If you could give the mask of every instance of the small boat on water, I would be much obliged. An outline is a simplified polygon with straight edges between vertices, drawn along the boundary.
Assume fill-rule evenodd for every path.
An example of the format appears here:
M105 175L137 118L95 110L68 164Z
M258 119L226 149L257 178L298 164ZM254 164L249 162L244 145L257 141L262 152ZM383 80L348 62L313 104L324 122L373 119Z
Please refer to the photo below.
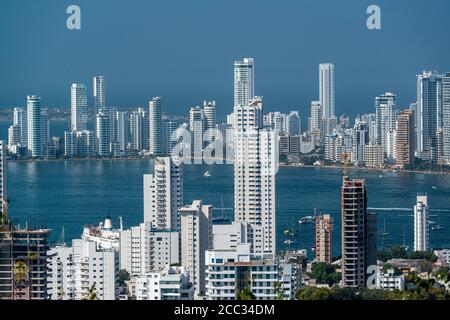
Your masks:
M304 216L306 217L302 217L299 221L300 224L306 224L313 223L315 221L315 217L313 216Z
M289 240L286 240L282 243L289 245L293 243L293 241L288 239Z
M443 230L444 228L438 224L433 226L432 225L432 230L435 231Z
M204 177L210 177L211 175L209 171L207 171L204 173Z

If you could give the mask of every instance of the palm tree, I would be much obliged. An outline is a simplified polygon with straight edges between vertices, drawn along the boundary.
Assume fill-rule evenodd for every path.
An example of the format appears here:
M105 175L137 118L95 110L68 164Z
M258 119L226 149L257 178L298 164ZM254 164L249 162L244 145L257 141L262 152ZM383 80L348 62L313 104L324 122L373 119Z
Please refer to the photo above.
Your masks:
M85 300L98 300L97 297L96 289L95 286L95 282L88 290L87 295L82 299Z
M255 299L255 297L249 288L245 288L239 292L237 296L237 300L251 300Z
M276 300L283 300L284 298L284 294L283 290L282 283L281 281L277 281L273 283L273 286L277 295Z

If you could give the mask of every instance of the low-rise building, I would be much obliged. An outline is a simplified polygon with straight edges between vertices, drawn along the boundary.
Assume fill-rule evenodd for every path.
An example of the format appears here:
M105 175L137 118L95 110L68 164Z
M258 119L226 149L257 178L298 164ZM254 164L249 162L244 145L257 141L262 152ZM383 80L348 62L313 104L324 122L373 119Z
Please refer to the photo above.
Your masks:
M149 273L145 275L140 276L135 279L136 287L135 291L136 293L136 300L193 300L194 294L194 288L190 280L189 270L182 267L167 267L158 272Z
M395 274L394 269L389 269L385 272L380 271L377 273L376 284L376 288L378 289L389 290L393 291L394 290L404 291L405 289L405 276L402 274Z

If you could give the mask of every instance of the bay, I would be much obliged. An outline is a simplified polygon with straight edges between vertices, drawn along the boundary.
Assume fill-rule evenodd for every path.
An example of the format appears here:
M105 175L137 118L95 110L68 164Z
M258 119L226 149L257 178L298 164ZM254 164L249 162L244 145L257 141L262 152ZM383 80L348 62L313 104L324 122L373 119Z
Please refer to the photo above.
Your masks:
M109 213L117 227L118 217L122 216L126 227L139 224L143 218L143 175L152 171L152 160L76 160L64 161L7 162L8 183L7 190L10 201L10 215L15 224L49 227L53 230L51 240L57 242L64 225L66 242L81 236L83 224L97 224ZM438 231L430 230L430 244L431 248L450 247L450 175L441 175L403 172L399 173L387 173L369 170L350 170L351 177L366 178L370 211L377 213L378 234L378 247L404 243L412 249L414 240L413 227L413 209L417 193L428 193L431 211L430 220L436 221L445 229ZM332 168L281 167L277 177L277 250L306 248L311 256L314 242L314 224L299 225L298 221L302 216L313 215L314 211L331 214L334 219L333 244L333 255L340 255L340 189L342 182L342 170ZM216 208L213 215L233 217L233 167L229 165L184 165L184 203L188 204L195 199L200 199ZM284 240L289 239L282 232L287 228L295 228L298 232L291 246L284 245ZM203 177L206 170L210 171L212 177Z

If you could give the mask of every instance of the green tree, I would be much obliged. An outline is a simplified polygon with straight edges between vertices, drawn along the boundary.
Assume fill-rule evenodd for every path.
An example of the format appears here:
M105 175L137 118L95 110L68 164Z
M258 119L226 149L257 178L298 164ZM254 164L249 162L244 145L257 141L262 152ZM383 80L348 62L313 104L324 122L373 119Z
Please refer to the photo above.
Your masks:
M123 269L122 268L119 272L118 278L119 286L123 286L122 287L126 285L125 281L131 280L130 279L130 275L127 270Z
M322 284L327 284L330 286L332 286L340 281L341 277L341 274L336 272L337 266L331 264L327 264L323 262L314 262L311 267L311 277L315 279L316 279L317 283Z
M254 300L255 298L255 297L249 288L244 288L246 289L241 290L238 294L236 299L239 300Z
M304 288L302 288L297 291L296 298L299 300L330 300L330 290L326 288L308 287Z
M97 295L95 282L88 290L87 294L83 297L83 300L98 300Z

